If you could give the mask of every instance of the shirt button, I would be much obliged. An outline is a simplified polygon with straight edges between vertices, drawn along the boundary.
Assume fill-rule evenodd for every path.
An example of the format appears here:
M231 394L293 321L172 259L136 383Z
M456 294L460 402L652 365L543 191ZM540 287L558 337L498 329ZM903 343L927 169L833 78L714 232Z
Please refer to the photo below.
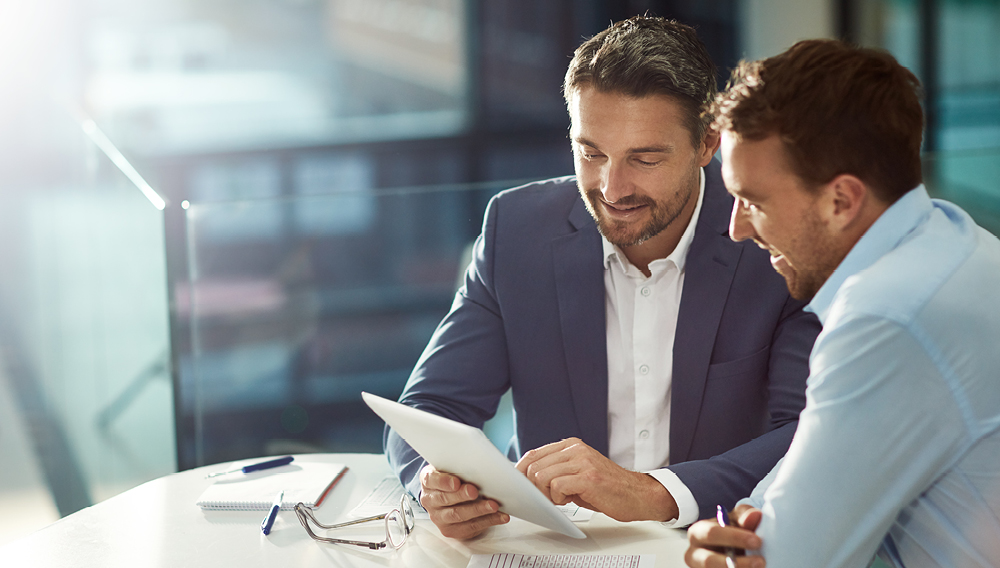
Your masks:
M640 291L642 295L642 296L647 297L651 294L651 291L649 287L642 287Z
M649 437L649 431L647 430L642 430L639 434L639 438L643 440L648 439Z
M639 368L640 374L644 375L648 374L650 369L648 365L641 365Z

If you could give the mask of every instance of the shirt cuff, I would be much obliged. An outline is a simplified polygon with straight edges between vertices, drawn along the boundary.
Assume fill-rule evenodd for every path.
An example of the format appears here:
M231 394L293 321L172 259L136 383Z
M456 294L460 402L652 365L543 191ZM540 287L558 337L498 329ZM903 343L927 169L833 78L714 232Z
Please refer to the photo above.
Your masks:
M678 519L662 522L667 527L684 527L698 521L699 509L697 502L689 488L684 484L674 472L668 469L660 469L652 471L645 472L664 486L674 499L678 508Z

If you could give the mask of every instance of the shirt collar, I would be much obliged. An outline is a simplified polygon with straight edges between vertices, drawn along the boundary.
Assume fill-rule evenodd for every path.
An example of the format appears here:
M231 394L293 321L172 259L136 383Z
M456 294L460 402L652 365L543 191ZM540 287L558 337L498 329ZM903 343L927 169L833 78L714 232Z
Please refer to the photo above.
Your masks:
M821 287L805 309L814 313L819 317L821 323L825 322L837 293L848 278L866 269L899 245L905 237L930 215L933 205L924 185L920 185L902 196L884 212L879 217L858 241L828 279Z
M650 264L659 264L665 260L672 260L681 273L684 268L688 251L693 240L695 228L700 215L704 197L705 179L704 168L699 168L700 174L700 182L695 210L682 236L674 250L664 259L659 259ZM613 259L617 259L622 268L627 271L627 268L630 264L625 256L617 246L612 244L603 235L601 236L605 269L609 269Z

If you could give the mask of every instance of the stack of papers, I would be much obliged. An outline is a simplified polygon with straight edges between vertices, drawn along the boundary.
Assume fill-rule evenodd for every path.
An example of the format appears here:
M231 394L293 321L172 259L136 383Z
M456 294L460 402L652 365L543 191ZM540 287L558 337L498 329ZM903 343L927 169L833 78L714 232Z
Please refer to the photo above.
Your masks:
M467 568L655 568L655 555L644 554L638 555L555 554L549 555L534 555L508 554L478 555L472 555Z

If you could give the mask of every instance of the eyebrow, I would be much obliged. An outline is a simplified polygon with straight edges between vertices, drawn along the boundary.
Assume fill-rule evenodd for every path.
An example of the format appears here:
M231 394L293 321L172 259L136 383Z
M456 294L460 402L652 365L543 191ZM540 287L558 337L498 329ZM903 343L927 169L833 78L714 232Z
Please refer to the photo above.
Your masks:
M760 203L760 196L756 194L752 191L748 191L744 188L740 188L739 192L730 190L729 193L735 197L739 199L744 199L748 201L756 203Z
M629 154L657 153L673 153L675 147L672 145L658 146L652 146L631 148L626 152ZM573 141L579 144L589 146L595 149L601 149L598 145L588 139L581 137L576 137Z

